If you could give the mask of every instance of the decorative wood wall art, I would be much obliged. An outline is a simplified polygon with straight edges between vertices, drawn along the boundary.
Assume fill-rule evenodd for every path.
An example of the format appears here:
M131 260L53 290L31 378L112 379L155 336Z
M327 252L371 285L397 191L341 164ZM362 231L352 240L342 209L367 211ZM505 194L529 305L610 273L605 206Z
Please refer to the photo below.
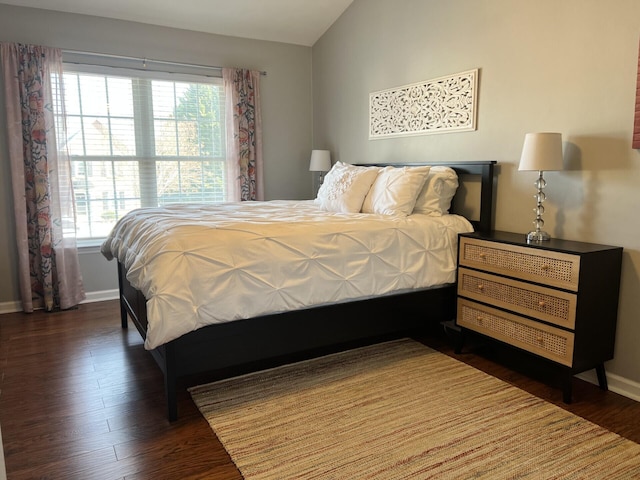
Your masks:
M635 115L633 135L632 148L636 149L640 149L640 48L639 50L638 63L637 80L637 84L635 104Z
M476 129L476 115L478 68L449 76L370 93L369 102L370 125L369 139L377 139L400 136L470 131Z

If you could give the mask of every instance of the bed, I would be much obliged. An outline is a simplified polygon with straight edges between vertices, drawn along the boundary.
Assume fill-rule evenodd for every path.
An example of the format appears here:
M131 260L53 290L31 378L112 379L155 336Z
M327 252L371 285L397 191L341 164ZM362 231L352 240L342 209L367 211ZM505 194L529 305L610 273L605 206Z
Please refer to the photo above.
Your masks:
M450 163L460 185L451 204L451 214L438 217L423 214L388 215L370 201L383 174L375 175L362 208L364 214L343 203L327 209L316 201L279 201L207 206L177 206L137 210L121 219L101 248L106 258L117 259L122 328L127 328L130 317L164 375L168 420L176 420L179 381L209 372L234 372L234 368L258 368L398 336L413 334L454 317L455 291L455 260L450 243L457 243L457 234L472 229L483 231L491 229L495 161ZM376 164L359 167L395 175L401 171L448 167L426 164ZM339 170L336 165L326 178L323 198L330 203L337 198L330 190L331 174ZM476 193L476 218L467 220L457 213L468 215L471 192ZM233 249L240 244L252 245L251 252L242 257ZM294 252L294 262L278 264L282 252ZM428 258L431 264L443 263L444 269L421 268ZM388 252L403 252L399 268ZM356 191L356 182L347 184L350 192ZM193 238L200 239L197 248L190 243ZM366 255L357 249L366 244ZM426 233L434 224L436 233ZM259 270L248 272L247 264ZM252 301L248 295L255 295L259 301Z

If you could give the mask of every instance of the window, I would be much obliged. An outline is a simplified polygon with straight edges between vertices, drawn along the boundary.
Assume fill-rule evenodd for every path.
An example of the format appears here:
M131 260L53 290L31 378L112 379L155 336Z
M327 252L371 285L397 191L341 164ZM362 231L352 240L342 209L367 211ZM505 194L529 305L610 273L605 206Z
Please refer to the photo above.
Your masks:
M87 71L76 65L68 65L64 74L67 145L70 154L77 211L77 237L80 241L104 238L119 218L132 209L183 202L213 203L226 200L224 102L224 93L221 78L193 77L167 80L168 75L157 74L157 78L124 74L117 70Z

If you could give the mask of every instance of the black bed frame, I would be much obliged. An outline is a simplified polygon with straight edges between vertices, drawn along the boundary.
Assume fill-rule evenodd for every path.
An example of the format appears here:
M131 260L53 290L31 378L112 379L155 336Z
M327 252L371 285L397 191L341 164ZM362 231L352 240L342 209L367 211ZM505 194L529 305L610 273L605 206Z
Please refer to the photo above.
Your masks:
M177 420L177 399L178 381L210 372L238 372L239 367L248 370L264 368L296 359L306 358L363 344L423 331L427 327L455 317L455 284L449 284L428 289L294 311L211 325L186 334L150 351L163 372L169 421ZM477 231L489 231L492 225L494 178L494 161L448 163L458 174L461 186L456 195L465 194L465 181L470 176L480 180L480 205L479 218L471 221ZM142 293L132 287L127 280L124 266L119 261L118 268L122 328L127 328L129 316L142 336L146 338L147 324L146 301ZM376 164L397 166L418 165L419 164ZM458 211L454 199L452 211Z

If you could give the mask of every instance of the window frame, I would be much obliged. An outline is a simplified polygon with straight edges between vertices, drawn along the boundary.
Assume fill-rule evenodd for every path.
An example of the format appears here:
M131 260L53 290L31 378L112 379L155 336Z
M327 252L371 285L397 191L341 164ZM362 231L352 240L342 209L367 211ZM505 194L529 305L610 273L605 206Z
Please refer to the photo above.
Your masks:
M134 110L133 120L135 135L135 155L113 155L113 151L110 147L111 155L87 155L85 150L83 155L69 154L73 166L83 162L85 173L95 167L98 162L106 161L113 165L119 161L136 162L138 169L139 207L155 207L157 199L157 168L159 162L171 162L179 166L183 162L202 162L201 171L207 162L221 163L223 172L219 183L222 189L222 197L212 201L229 201L226 161L225 103L222 76L218 75L195 75L191 73L176 73L153 70L143 70L99 65L64 62L62 73L98 75L104 77L122 77L135 79L132 83ZM155 120L153 110L153 90L152 81L216 85L219 89L219 122L223 127L216 139L218 147L218 155L209 156L195 155L179 155L179 149L176 155L157 155L155 151ZM114 182L113 194L115 198L91 198L87 196L88 181L85 187L79 191L83 208L89 218L88 225L91 230L91 202L112 202L117 219L123 215L121 207L127 199L125 192L117 189ZM79 248L99 246L104 240L105 236L93 236L91 237L76 237ZM176 119L176 136L179 123ZM148 101L139 105L140 99ZM125 213L132 208L124 208ZM195 201L205 203L204 199ZM174 203L170 201L162 204Z

